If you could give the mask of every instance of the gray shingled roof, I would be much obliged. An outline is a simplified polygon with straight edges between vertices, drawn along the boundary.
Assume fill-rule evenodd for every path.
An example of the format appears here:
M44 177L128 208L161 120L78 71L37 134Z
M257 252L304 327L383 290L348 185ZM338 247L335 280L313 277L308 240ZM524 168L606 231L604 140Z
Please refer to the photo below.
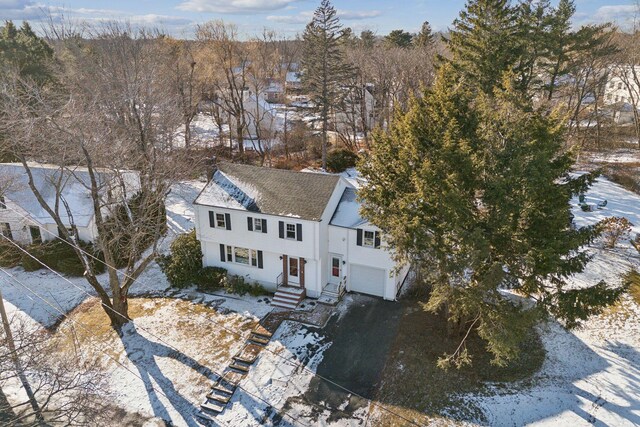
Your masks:
M221 162L211 180L196 199L195 204L233 209L239 209L273 215L284 216L319 221L340 178L336 175L291 171L224 162Z

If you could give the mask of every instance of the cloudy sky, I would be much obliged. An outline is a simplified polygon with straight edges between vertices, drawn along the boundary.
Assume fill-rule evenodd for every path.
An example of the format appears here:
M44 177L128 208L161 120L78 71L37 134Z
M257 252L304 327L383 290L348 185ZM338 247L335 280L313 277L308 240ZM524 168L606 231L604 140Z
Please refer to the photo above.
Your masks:
M124 20L132 24L159 27L178 36L192 34L194 25L214 19L220 19L236 23L243 34L257 33L266 27L291 37L302 31L320 0L61 0L57 1L39 0L0 0L0 20L29 21L41 21L46 13L56 17L62 14L69 19L89 22L99 20ZM436 30L446 30L465 3L465 0L333 0L343 24L351 27L357 32L368 28L382 36L395 28L413 32L417 31L424 20L428 20ZM576 25L593 22L613 21L628 27L636 11L635 0L576 0L577 12L574 20Z

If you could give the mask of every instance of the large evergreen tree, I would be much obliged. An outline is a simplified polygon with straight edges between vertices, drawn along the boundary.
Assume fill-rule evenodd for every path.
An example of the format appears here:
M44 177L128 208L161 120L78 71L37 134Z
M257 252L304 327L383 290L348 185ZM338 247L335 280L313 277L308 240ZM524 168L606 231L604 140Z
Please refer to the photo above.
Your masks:
M519 24L517 8L511 6L509 0L470 0L453 24L448 45L452 55L452 64L461 75L465 77L465 81L471 82L485 93L491 93L493 89L501 85L503 72L515 66L521 54L521 28Z
M332 107L337 104L343 93L343 85L352 71L345 60L342 48L342 39L345 35L334 8L328 0L322 0L321 5L316 9L312 20L306 27L303 35L302 78L302 83L306 91L311 97L317 108L322 124L322 166L326 171L328 123Z
M535 323L550 313L571 328L615 301L623 290L619 287L610 287L602 282L585 289L572 289L566 279L583 270L591 258L582 248L596 236L596 228L571 228L570 199L587 189L593 177L589 174L576 179L569 174L573 163L572 157L562 150L566 127L560 115L535 107L529 89L539 61L546 56L541 43L534 44L541 52L526 51L523 34L533 33L533 22L545 20L551 12L545 9L523 13L524 9L515 10L504 0L478 0L470 3L456 24L450 43L453 57L441 65L433 88L395 120L388 134L377 134L371 152L359 167L368 184L361 192L364 216L386 232L388 242L399 260L409 261L427 274L431 292L426 308L435 311L444 310L453 330L463 336L461 347L441 360L444 365L471 362L463 344L469 332L474 331L485 340L496 364L505 364L517 357L521 344ZM530 304L516 303L505 294L508 289L529 298ZM541 40L550 35L549 26L535 29Z

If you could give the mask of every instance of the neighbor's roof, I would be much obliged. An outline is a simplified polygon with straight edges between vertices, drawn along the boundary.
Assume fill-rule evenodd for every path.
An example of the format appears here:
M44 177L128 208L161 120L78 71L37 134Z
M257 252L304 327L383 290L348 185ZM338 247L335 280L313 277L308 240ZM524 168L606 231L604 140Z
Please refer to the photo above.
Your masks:
M333 175L299 172L262 167L222 162L207 185L193 203L200 205L242 210L280 216L285 216L316 221L320 220L340 177Z
M62 189L61 196L69 207L75 225L81 227L87 227L93 218L94 214L90 191L90 180L87 168L81 167L67 167L62 173L59 166L29 162L29 166L33 177L35 186L49 206L54 208L56 200L56 186L59 181ZM4 196L30 214L30 216L41 224L56 224L53 219L40 204L35 197L28 184L28 176L22 163L0 163L0 179L7 183L7 187L4 191ZM103 189L107 188L108 181L115 178L115 174L111 171L104 170L96 174L99 186ZM129 189L137 187L137 173L128 171L122 173L125 184ZM72 225L62 201L59 208L59 215L66 226Z
M349 228L356 228L368 222L368 221L362 218L360 214L360 210L361 204L358 202L355 188L348 187L344 191L337 208L330 222L331 225Z

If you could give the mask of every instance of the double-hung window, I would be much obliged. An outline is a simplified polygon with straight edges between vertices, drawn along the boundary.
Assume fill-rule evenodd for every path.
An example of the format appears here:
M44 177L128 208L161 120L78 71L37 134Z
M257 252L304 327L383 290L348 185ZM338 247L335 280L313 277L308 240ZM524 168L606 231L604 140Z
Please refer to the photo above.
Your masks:
M279 221L279 238L284 239L291 240L302 241L302 224L298 223L294 223L282 221Z
M379 249L381 245L380 231L369 230L361 229L357 229L357 246L367 247L368 248Z
M220 213L216 213L216 226L219 228L226 228L226 220L225 215Z
M263 258L262 251L252 249L221 244L220 249L221 261L226 262L233 263L255 267L263 268Z
M296 228L295 224L287 223L286 224L286 232L285 237L288 239L296 240Z

